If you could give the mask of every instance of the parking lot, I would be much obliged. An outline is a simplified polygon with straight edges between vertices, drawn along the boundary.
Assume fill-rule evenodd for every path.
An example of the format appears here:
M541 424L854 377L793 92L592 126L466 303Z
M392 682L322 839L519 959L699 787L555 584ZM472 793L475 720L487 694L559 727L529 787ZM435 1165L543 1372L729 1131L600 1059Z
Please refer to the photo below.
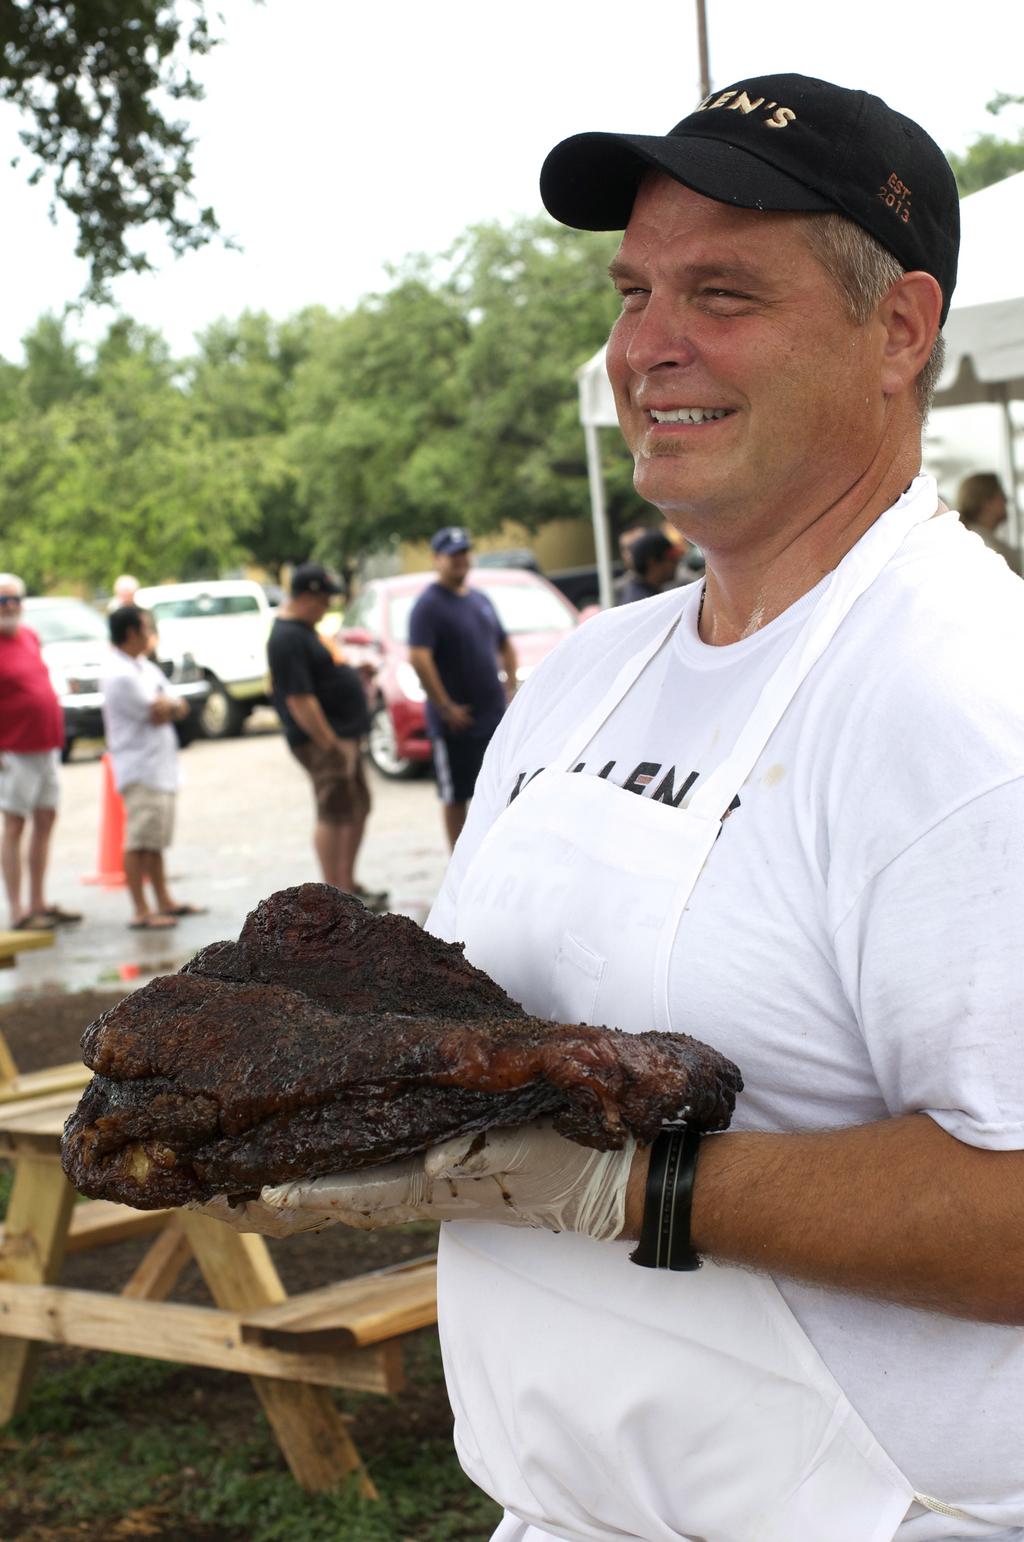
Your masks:
M177 829L168 862L172 890L179 899L208 907L208 914L182 920L173 931L151 934L128 931L128 893L84 883L97 869L101 790L101 745L78 745L64 772L62 802L50 866L50 894L55 901L85 914L81 924L58 931L55 946L22 956L14 969L0 972L0 1002L24 991L47 992L136 981L175 969L206 942L236 935L247 912L258 900L277 889L319 878L311 843L313 817L309 784L287 750L272 712L257 711L240 739L197 742L181 754ZM410 782L389 782L367 767L374 803L360 865L360 879L369 887L391 890L391 908L423 922L441 880L447 857L435 787L429 776Z

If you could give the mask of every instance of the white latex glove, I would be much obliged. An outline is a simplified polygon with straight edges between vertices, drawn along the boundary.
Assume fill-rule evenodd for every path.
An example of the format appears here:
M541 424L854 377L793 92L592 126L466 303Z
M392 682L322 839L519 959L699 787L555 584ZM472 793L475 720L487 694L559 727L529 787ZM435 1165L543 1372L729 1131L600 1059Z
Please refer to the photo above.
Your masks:
M264 1188L260 1200L286 1214L309 1216L311 1225L334 1219L359 1229L370 1230L414 1220L479 1220L559 1231L575 1231L603 1241L618 1237L624 1225L627 1184L636 1142L630 1137L622 1151L600 1152L561 1137L546 1119L530 1125L456 1137L410 1159L377 1167Z
M335 1215L318 1215L309 1209L297 1210L285 1210L258 1200L237 1201L232 1203L227 1196L219 1195L204 1203L188 1203L183 1208L222 1222L237 1232L256 1233L275 1238L282 1238L306 1231L320 1229L338 1219Z

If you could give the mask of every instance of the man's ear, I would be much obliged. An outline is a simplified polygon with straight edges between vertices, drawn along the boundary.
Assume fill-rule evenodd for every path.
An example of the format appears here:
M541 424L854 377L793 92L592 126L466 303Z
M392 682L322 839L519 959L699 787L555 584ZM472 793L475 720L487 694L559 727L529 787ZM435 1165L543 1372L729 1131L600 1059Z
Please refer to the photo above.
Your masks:
M879 305L878 316L885 330L881 382L884 395L896 395L912 385L927 363L939 330L942 305L942 291L934 277L922 271L913 271L905 274L893 284Z

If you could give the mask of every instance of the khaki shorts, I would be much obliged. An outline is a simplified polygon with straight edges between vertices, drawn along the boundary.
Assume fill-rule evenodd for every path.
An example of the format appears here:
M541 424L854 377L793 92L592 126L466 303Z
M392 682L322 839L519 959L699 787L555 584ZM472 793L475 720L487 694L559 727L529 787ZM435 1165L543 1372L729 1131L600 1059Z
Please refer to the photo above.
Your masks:
M125 850L161 852L170 845L173 833L175 808L175 794L132 782L121 790L126 813Z
M60 751L54 750L38 753L0 752L0 810L25 819L37 809L57 809L59 802L59 779Z
M318 822L342 825L365 819L370 810L370 798L361 760L357 758L354 775L346 776L337 756L333 751L325 750L312 741L293 747L292 752L312 780Z

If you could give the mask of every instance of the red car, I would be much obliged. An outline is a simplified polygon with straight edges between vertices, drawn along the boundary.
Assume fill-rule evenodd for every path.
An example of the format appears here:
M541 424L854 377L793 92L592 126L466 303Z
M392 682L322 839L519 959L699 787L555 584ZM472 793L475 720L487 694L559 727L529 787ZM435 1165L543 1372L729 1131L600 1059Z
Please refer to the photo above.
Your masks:
M373 666L373 676L368 687L372 713L368 749L373 764L386 777L401 779L413 776L432 759L424 708L425 694L409 660L408 625L414 602L436 575L427 572L368 581L357 598L347 606L336 638L348 663ZM516 649L520 682L580 622L580 613L566 597L544 578L528 570L479 567L470 570L469 583L489 596Z

